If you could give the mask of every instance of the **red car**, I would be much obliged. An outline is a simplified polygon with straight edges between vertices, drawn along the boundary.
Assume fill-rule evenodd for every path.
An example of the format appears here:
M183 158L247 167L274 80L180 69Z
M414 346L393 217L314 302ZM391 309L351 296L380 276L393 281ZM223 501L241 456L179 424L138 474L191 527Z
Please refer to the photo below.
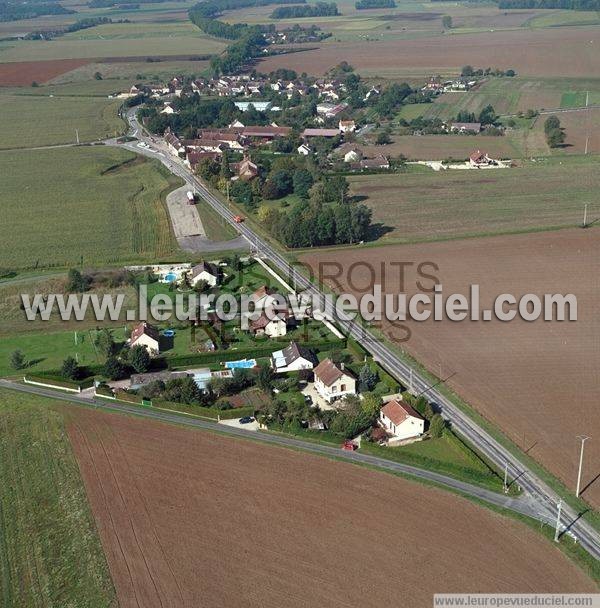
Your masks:
M342 447L343 450L351 451L355 451L358 447L356 444L349 440L345 440L341 447Z
M236 223L242 223L244 220L245 219L241 216L237 215L233 218Z

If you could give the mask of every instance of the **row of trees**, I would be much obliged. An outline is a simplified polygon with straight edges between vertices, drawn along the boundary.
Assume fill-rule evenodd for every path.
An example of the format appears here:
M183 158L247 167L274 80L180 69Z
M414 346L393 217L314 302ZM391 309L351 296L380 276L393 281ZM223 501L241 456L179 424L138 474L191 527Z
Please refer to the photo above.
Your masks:
M278 7L271 13L270 18L275 19L300 18L312 17L335 16L340 14L335 2L317 2L313 5L295 3L291 6L284 6Z
M371 9L375 9L396 8L396 4L395 0L358 0L355 4L355 8L358 10Z
M600 10L600 0L499 0L499 9L557 9L578 10L595 11Z
M456 122L467 123L480 122L483 126L494 125L498 122L498 117L492 105L488 105L482 109L477 117L476 117L475 113L466 111L460 111L457 115Z

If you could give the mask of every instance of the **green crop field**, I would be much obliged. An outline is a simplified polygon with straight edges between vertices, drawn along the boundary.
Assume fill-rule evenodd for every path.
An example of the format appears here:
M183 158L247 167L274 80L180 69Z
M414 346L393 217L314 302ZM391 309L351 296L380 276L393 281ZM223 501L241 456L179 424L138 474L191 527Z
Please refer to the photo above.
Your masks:
M599 157L564 157L560 160L548 158L513 169L479 170L451 170L440 172L360 176L351 178L351 193L369 197L365 202L373 211L373 221L389 228L381 242L392 240L399 242L453 238L463 236L539 230L554 227L574 226L581 222L584 202L592 201L600 183L600 176L596 170ZM595 208L596 216L600 210Z
M0 266L14 268L114 264L125 262L155 262L170 259L179 251L173 235L163 198L178 182L157 163L146 161L127 151L103 146L0 152L0 173L4 177L0 200L3 210L3 237L0 243Z
M60 411L52 409L59 402L0 389L0 521L0 597L3 606L25 607L42 606L86 606L100 608L116 605L116 598L106 561L90 510L78 466L66 434L64 417Z
M113 136L122 133L126 130L125 123L117 116L117 110L123 101L96 98L72 97L27 96L0 94L0 113L2 117L0 124L0 149L22 148L71 143L76 142L76 129L82 143Z

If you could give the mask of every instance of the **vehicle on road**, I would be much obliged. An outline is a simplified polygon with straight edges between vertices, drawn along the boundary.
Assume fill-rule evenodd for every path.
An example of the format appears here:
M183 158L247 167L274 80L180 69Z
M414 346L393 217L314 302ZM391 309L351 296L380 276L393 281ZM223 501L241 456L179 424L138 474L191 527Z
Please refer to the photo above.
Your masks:
M235 215L234 217L234 221L237 223L241 223L243 222L245 218L239 215Z
M354 451L358 449L358 447L355 443L350 440L345 440L341 446L342 450L349 451Z
M240 417L239 422L241 424L248 424L254 422L254 417L250 416L245 416L241 418Z

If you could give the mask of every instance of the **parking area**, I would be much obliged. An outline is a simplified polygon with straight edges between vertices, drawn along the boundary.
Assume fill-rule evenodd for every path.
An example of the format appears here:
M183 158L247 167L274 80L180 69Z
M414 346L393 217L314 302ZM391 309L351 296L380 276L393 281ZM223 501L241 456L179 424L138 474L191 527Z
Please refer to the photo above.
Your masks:
M305 388L301 391L303 395L310 396L313 405L318 406L322 410L330 410L334 409L334 406L321 397L317 391L316 391L314 383L309 382Z
M237 418L229 420L219 420L220 423L228 426L238 428L249 431L257 431L261 428L259 424L255 419L251 422L244 424L239 422L240 419Z

